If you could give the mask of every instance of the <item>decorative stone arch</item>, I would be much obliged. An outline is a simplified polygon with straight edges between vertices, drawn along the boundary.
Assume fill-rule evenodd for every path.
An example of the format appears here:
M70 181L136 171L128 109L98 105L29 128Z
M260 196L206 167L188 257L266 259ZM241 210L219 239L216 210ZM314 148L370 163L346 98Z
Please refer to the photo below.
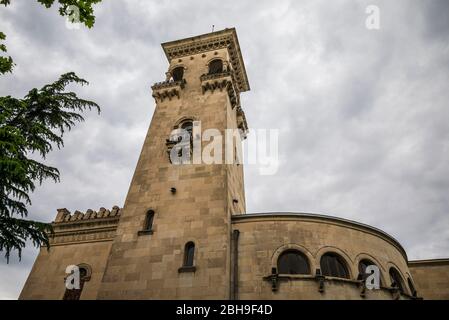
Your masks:
M412 276L409 272L407 272L405 273L406 279L406 283L405 283L409 292L412 296L416 296L417 291L415 282ZM410 281L412 286L411 288L410 283Z
M169 65L169 70L167 71L171 71L176 68L181 67L185 69L183 70L187 70L187 67L182 63L176 63L174 64L170 66Z
M365 259L370 260L374 263L379 267L381 284L385 286L389 285L388 284L389 274L387 278L386 273L388 273L388 272L378 259L371 255L367 253L360 253L355 257L354 262L354 264L357 270L357 275L358 273L359 263L363 260Z
M357 274L358 274L358 265L356 270L353 259L345 252L337 247L331 246L323 246L315 253L316 265L321 268L321 258L324 254L329 253L334 253L340 255L344 261L346 265L347 269L349 273L349 279L355 279Z
M80 270L82 268L86 270L86 275L82 280L86 281L86 282L90 280L92 275L92 269L90 265L85 263L81 263L77 265Z
M166 74L166 81L167 81L171 80L172 76L172 72L174 69L182 67L183 69L184 75L187 68L184 64L180 63L176 63L171 66L170 66L168 70L165 74Z
M218 55L214 55L213 57L209 58L206 62L205 67L207 71L208 74L209 72L209 67L210 63L216 60L221 60L222 64L222 71L225 72L230 70L231 66L230 62L225 57Z
M408 293L408 284L406 279L402 271L394 262L390 261L386 264L387 270L388 278L387 286L390 286L391 284L389 273L390 269L392 267L397 270L399 275L401 278L403 287L405 288Z
M211 62L215 60L221 60L223 64L223 67L228 66L226 67L230 67L230 64L226 57L223 56L219 54L217 55L215 55L207 59L205 63L205 66L208 67L210 63ZM228 69L223 68L226 70Z
M219 54L216 55L214 55L205 60L205 66L207 66L214 60L222 60L223 63L226 58Z
M193 135L195 129L199 125L200 124L196 123L198 117L192 116L183 116L174 123L173 127L168 127L169 132L168 132L166 140L166 153L171 164L172 162L171 156L172 151L175 146L177 151L182 150L186 150L189 146L190 152L190 159L192 159L193 153L192 143L200 139L201 135L197 133L197 134ZM192 126L191 130L190 143L184 140L181 146L179 139L181 130L177 130L186 122L191 122Z
M176 129L180 126L179 125L183 123L183 122L190 121L195 122L193 121L198 121L198 118L194 116L183 116L177 120L174 124L173 128L171 129Z
M407 279L410 278L414 285L414 280L410 272L406 271L408 272L405 272L405 276Z
M277 270L277 263L280 256L280 255L286 251L290 250L294 250L299 252L303 254L307 258L309 265L311 273L313 275L317 267L315 263L315 260L313 256L309 250L303 246L297 244L291 243L280 246L273 253L271 259L271 265L270 272L271 274L271 269L276 268Z
M70 289L66 287L66 288L62 297L62 300L80 300L81 298L85 283L90 281L92 274L92 269L90 265L85 263L76 264L79 269L80 273L80 281L79 286L81 286L77 289L73 288ZM85 269L86 273L85 275L81 275L81 269ZM67 277L65 277L63 281L67 281Z

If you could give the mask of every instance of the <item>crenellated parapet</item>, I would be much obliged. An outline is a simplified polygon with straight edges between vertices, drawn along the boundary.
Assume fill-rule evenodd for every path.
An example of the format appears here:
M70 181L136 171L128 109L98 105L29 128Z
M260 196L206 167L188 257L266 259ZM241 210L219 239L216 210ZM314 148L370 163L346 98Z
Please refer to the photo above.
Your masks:
M120 210L121 210L118 206L114 206L111 211L103 207L96 211L89 209L84 213L76 210L72 215L70 211L65 208L57 209L57 215L54 222L55 223L71 222L88 220L106 218L112 217L116 217L120 216Z
M57 209L57 214L55 220L52 224L54 233L50 236L50 243L52 246L104 241L110 241L114 238L116 230L121 214L122 209L115 205L111 210L101 207L97 212L89 208L85 213L77 210L73 214L65 208Z

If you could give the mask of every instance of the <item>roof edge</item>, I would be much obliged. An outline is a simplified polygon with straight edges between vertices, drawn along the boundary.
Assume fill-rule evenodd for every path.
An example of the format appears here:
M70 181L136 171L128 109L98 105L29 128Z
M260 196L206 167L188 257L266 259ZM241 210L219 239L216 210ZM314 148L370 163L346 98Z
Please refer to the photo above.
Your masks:
M195 54L221 48L227 48L231 54L231 63L236 71L238 70L238 78L240 75L242 81L239 85L240 92L250 91L250 87L245 65L241 51L236 29L234 27L203 34L176 40L160 43L168 60L169 61L174 58ZM207 45L204 44L205 41Z
M423 265L426 266L445 265L449 265L449 258L436 258L438 259L433 259L415 260L409 261L408 265L413 267L414 266L419 266Z
M395 246L400 251L407 262L408 262L408 258L405 250L402 246L399 241L392 236L378 228L362 223L353 220L332 216L320 214L310 213L286 212L269 212L265 213L254 213L235 215L232 216L232 220L236 222L240 220L263 218L285 217L296 218L303 218L307 219L316 220L331 221L344 224L361 229L367 230L380 236Z

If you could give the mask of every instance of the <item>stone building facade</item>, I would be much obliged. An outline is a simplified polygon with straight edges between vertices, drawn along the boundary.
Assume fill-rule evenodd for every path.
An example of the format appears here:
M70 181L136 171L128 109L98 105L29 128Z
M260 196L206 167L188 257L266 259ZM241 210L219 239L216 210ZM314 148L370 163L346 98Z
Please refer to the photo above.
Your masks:
M42 248L22 291L19 299L386 299L449 298L449 260L409 262L403 247L388 234L371 226L335 217L302 213L278 213L246 214L243 174L243 167L238 157L248 127L239 96L250 88L235 28L220 31L161 44L170 64L164 81L151 86L156 107L123 208L71 213L65 209L60 209L53 224L55 230L49 250ZM223 146L226 129L236 129L230 153L212 154L216 158L233 160L222 163L195 162L197 145L205 150L213 139ZM65 287L68 265L78 265L81 271L81 287L74 292ZM379 268L380 288L371 290L366 287L365 269L373 264ZM201 134L211 128L209 138Z

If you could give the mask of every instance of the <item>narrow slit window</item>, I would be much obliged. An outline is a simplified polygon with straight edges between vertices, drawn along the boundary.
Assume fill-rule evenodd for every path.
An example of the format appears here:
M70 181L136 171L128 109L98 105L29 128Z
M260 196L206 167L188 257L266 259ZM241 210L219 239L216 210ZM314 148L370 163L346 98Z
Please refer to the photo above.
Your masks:
M195 244L192 242L188 242L185 246L184 258L184 262L183 266L186 267L192 267L194 264L194 258Z
M147 231L151 231L153 227L154 216L154 212L153 210L149 210L147 213L145 224L145 230Z

